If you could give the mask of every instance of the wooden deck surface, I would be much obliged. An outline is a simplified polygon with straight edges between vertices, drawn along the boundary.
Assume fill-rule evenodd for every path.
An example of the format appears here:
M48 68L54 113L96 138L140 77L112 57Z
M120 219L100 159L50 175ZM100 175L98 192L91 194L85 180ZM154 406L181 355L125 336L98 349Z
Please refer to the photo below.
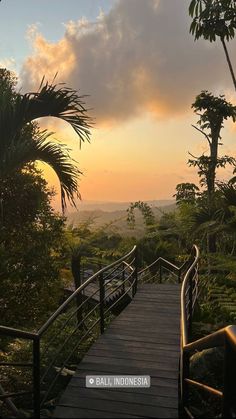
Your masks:
M76 372L58 403L53 417L60 418L132 418L136 417L165 418L178 418L178 374L180 339L180 285L168 284L146 284L141 286L133 300L129 305L110 325L105 332L90 349L79 365ZM85 375L151 375L151 388L144 388L95 389L85 387Z
M122 296L123 292L122 286L121 285L118 289L117 287L117 285L114 281L114 283L109 285L105 287L105 305L108 306L112 304L116 300L120 297ZM94 303L95 304L99 302L100 301L99 284L99 283L95 282L97 283L93 283L89 284L82 292L82 296L83 295L85 299L91 298L91 299ZM71 294L75 291L75 287L76 286L72 285L71 286L67 286L66 291L70 293ZM114 292L112 292L112 286L117 288Z

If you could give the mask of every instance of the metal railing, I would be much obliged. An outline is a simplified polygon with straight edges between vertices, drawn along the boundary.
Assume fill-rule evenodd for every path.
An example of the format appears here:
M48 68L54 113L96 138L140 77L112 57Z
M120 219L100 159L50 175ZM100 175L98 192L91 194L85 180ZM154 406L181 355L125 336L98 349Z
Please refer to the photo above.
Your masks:
M32 390L22 389L18 392L6 391L5 386L0 386L0 399L13 415L22 417L23 415L16 407L15 399L32 394L32 416L38 418L42 409L46 406L48 401L58 393L58 389L54 392L56 386L65 374L73 374L79 359L81 359L98 335L103 332L113 316L113 308L120 303L125 296L134 297L138 283L161 282L167 279L182 282L181 293L181 351L180 374L180 398L183 415L193 418L189 394L192 387L213 396L221 400L221 416L226 417L235 417L236 401L236 326L229 326L199 340L191 342L193 314L198 295L198 274L199 252L197 246L193 246L192 253L186 262L179 267L165 259L159 258L147 267L138 272L137 265L137 251L135 247L122 258L108 266L101 269L81 285L58 309L36 333L32 333L7 327L0 326L0 336L7 339L22 340L29 343L28 351L29 355L25 361L15 362L0 362L0 369L6 370L13 367L17 372L19 368L30 369L32 373ZM194 352L220 346L224 347L224 374L223 391L194 380L190 375L190 358ZM108 305L106 303L111 295L118 290L122 291L114 301ZM87 296L84 292L92 284L98 284L97 288ZM97 293L99 298L94 304L94 297Z
M27 410L31 412L33 417L39 418L42 408L46 407L49 400L54 398L59 391L54 391L57 385L61 386L60 382L66 374L72 375L79 361L99 334L103 332L113 316L112 311L115 305L122 303L122 299L128 295L130 299L135 295L137 288L138 273L137 268L136 245L130 252L115 262L101 269L84 282L53 314L37 332L33 333L3 326L0 326L0 337L6 339L8 344L13 337L13 341L28 343L28 349L27 362L0 362L0 370L5 372L12 367L16 373L21 368L28 369L32 372L31 381L25 391L18 391L6 390L4 386L0 386L0 401L4 402L4 406L15 416L24 416L23 412L18 410L16 400L23 396L31 396ZM106 301L116 290L123 290L111 304L107 305ZM99 285L88 295L84 296L84 290L95 283ZM98 297L96 305L93 298L96 293ZM30 409L30 401L33 404Z
M181 413L183 417L187 417L194 418L193 407L190 400L190 390L195 389L219 400L220 400L221 412L218 412L219 416L225 418L236 417L236 326L229 326L222 329L198 340L191 342L192 326L192 322L193 314L198 294L198 272L199 250L195 245L192 252L192 263L185 275L182 286L181 293L181 352L180 373ZM191 355L197 352L216 347L224 347L224 353L223 376L222 391L195 380L190 377L190 363Z
M186 260L180 267L171 262L161 257L160 257L148 266L140 270L138 273L139 282L146 283L162 283L164 279L166 283L167 282L176 282L181 283L184 274L188 268L191 262L191 257Z

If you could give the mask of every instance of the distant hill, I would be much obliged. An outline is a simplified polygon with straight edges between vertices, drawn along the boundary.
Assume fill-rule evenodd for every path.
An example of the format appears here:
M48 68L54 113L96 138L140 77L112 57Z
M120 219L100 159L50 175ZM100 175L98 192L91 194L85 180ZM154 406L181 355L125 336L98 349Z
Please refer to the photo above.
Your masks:
M136 222L135 229L130 229L127 223L127 209L131 203L110 203L94 204L90 203L85 205L86 210L82 210L82 206L78 211L69 214L67 218L67 224L72 224L75 228L86 222L90 222L90 229L96 229L102 227L108 231L117 232L124 236L134 236L139 237L143 235L145 228L142 215L138 210L135 212L136 216ZM175 208L175 204L173 200L167 201L151 201L147 203L151 206L157 219L164 213L172 212ZM150 203L156 203L160 204L160 202L164 204L158 206ZM170 202L172 204L165 204Z
M78 210L81 211L97 211L101 210L107 212L112 212L116 211L125 210L129 207L131 202L121 202L91 201L80 201L78 204ZM152 207L159 207L168 206L173 204L176 202L172 199L168 200L157 200L145 201L146 203Z

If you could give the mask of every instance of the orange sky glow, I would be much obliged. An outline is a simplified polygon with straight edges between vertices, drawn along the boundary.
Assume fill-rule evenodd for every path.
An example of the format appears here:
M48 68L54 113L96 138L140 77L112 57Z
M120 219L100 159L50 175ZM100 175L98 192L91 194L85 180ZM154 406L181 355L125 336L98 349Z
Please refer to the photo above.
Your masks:
M70 127L62 123L53 138L57 138L71 149L71 155L78 162L78 166L83 173L79 183L82 200L113 201L131 202L138 200L171 199L175 192L176 184L183 182L198 182L196 170L187 166L188 151L195 155L199 155L207 150L206 142L190 125L196 121L196 117L190 112L187 117L176 117L171 120L165 120L157 121L150 115L123 124L119 127L96 128L92 130L91 143L83 143L80 149L78 140ZM228 121L225 128L224 154L234 154L235 146L235 134L234 125ZM56 176L48 166L40 164L39 166L43 171L50 185L58 191L58 182ZM219 173L219 177L230 177L233 170L229 168ZM43 125L55 131L57 124L50 125L49 118ZM60 195L56 196L54 205L60 210Z
M71 1L71 6L66 7L58 19L56 14L46 15L42 12L39 22L31 19L25 31L29 48L18 68L19 85L23 92L37 90L43 76L50 82L56 77L57 84L62 82L84 95L88 95L84 100L94 120L90 144L86 143L79 149L79 142L70 126L51 118L39 122L42 128L55 132L55 137L71 149L71 156L78 162L78 166L83 173L80 179L79 188L83 200L120 201L171 199L179 182L198 182L196 170L187 166L188 152L198 156L207 151L206 141L192 126L198 119L190 107L201 90L207 90L216 95L225 94L227 99L235 103L235 95L222 48L219 42L212 43L202 40L195 42L189 31L190 19L188 12L189 0L126 0L102 1L107 10L96 9L97 17L92 13L92 6L86 9L86 1ZM222 155L236 155L235 130L232 123L227 122L223 134L223 146L220 151ZM57 178L48 167L40 164L50 185L58 189ZM233 40L228 46L233 65L236 66L235 46ZM227 178L231 177L232 168L228 168L218 176ZM55 205L59 209L60 195L55 198ZM99 1L95 0L89 5L98 5ZM58 35L53 34L57 23ZM50 24L50 17L56 21ZM12 57L5 57L10 63Z

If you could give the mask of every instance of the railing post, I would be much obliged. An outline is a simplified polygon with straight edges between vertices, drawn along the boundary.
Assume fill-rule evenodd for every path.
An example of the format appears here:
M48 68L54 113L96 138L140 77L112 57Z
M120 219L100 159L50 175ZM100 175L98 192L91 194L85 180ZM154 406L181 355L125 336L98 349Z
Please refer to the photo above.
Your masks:
M188 328L188 332L189 340L191 340L192 332L192 327L193 309L193 274L195 273L191 272L190 274L189 283L189 294L188 292L189 300L189 311Z
M181 273L182 275L181 267L178 271L178 282L180 285L181 281Z
M83 262L82 267L82 284L85 280L84 274L85 272L85 265Z
M224 383L223 398L222 413L222 417L226 418L235 417L236 405L236 352L235 348L230 340L229 340L226 335L225 340L225 346L224 369Z
M33 341L33 397L34 417L36 418L40 418L40 401L41 403L40 396L40 337L36 335Z
M181 370L182 374L181 379L181 404L180 406L182 411L179 413L181 413L181 417L186 417L185 407L186 408L188 408L189 394L188 384L185 379L189 378L190 370L190 355L182 349L182 365Z
M160 281L158 282L162 283L162 263L160 260L159 265L159 275Z
M138 261L137 252L137 248L136 246L134 257L134 266L133 279L134 277L133 282L132 293L132 297L134 297L137 291L138 275Z
M100 297L100 329L102 335L104 332L104 309L105 293L105 289L103 277L103 273L101 273L99 277L99 281Z
M125 281L124 283L125 279L125 265L123 261L122 274L122 291L124 295L125 291Z

